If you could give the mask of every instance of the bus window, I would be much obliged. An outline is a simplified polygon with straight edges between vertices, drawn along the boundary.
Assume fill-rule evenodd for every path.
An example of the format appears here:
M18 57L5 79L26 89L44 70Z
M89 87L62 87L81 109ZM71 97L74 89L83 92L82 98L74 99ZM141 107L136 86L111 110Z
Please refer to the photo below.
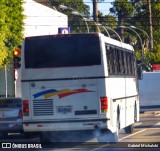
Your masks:
M26 39L25 44L25 49L29 51L25 51L25 67L28 68L40 68L61 67L68 67L83 66L100 65L101 63L100 51L99 40L98 36L84 36L86 37L73 35L74 36L67 36L62 38L61 36L51 36L47 38L42 37L29 39L31 38Z

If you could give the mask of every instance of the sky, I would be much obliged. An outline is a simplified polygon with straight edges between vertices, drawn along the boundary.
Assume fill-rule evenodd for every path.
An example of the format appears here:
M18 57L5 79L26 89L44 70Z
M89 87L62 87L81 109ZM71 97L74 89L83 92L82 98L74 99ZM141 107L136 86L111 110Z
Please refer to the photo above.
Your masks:
M113 0L104 0L104 2L98 3L98 10L100 11L105 15L109 14L109 8L111 8L112 7L111 2L115 1ZM93 7L92 0L83 0L83 1L85 4L90 6L90 13L93 14Z

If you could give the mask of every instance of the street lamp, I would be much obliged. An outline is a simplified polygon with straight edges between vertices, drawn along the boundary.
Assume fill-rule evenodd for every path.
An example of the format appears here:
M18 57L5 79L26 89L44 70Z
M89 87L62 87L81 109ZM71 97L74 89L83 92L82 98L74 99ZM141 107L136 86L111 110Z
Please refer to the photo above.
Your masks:
M98 23L97 25L102 26L102 27L106 32L109 38L110 36L110 35L108 31L102 24Z
M94 23L99 32L101 32L99 26L98 28L99 23L98 25L94 20L90 19L87 18L86 21L89 21Z
M120 42L122 42L122 40L118 33L114 30L111 28L107 26L104 26L101 24L100 23L97 25L102 26L104 30L107 32L109 38L110 37L110 35L107 29L111 30L112 32L114 32L117 36L119 38ZM106 29L106 28L108 28Z
M121 43L122 41L122 40L118 33L114 30L111 28L107 26L105 26L106 28L110 30L116 34L120 41Z
M67 9L72 10L72 8L70 8L64 5L59 5L58 7L62 9Z
M143 32L143 34L144 32L147 37L149 45L150 50L152 50L151 45L151 41L149 36L146 31L145 31L140 28L134 26L130 26L131 28L139 30Z
M86 23L87 18L85 18L82 14L77 11L76 11L72 8L68 7L64 5L59 5L58 7L62 9L66 9L72 11L71 13L74 15L76 15L81 16L85 23L87 30L88 34L89 32L89 28L87 22Z
M142 51L141 52L141 56L142 64L143 64L144 59L143 61L144 55L144 49L142 39L138 33L136 31L129 27L123 26L117 26L120 28L128 29L134 32L138 37L140 41L142 49L141 47Z
M76 15L81 16L84 21L87 28L87 32L89 33L89 28L86 20L88 19L86 18L80 13L74 10L73 12L72 10L72 14Z

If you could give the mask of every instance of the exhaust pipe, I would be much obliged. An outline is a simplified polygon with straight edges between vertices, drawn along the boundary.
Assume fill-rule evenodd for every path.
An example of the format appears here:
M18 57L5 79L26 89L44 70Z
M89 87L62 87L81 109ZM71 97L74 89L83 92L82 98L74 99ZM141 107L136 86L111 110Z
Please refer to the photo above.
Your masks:
M97 124L94 125L94 129L97 130L99 130L100 126L98 122Z

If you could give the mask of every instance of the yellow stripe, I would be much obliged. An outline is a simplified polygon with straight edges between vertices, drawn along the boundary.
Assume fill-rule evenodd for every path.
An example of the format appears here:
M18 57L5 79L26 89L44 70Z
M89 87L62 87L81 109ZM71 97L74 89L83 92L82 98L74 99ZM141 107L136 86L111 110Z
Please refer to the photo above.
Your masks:
M57 92L55 92L47 94L44 95L44 98L47 99L53 96L65 93L72 92L77 92L69 89L62 89L61 91Z

